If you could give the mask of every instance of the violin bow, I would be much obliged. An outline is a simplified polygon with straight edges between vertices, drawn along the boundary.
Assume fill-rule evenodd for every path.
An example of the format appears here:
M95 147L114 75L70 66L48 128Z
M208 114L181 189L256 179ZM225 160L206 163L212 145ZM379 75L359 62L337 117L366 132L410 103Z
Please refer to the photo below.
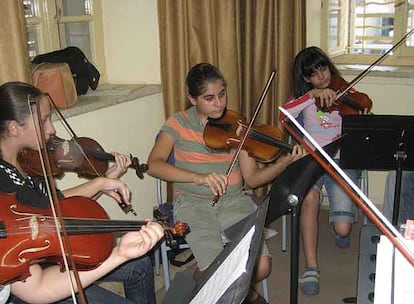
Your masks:
M73 256L67 231L64 224L63 215L60 206L56 188L56 184L52 173L50 159L48 154L43 124L39 122L42 121L40 105L40 99L31 100L30 95L28 95L28 105L34 125L35 126L37 143L44 176L50 204L55 223L57 235L62 253L62 257L70 284L73 302L77 303L72 276L70 269L72 269L81 302L82 303L87 304L86 298L84 292ZM32 112L32 104L35 103L36 107L37 121L36 121ZM66 255L65 248L66 247L67 254ZM70 263L71 268L68 267ZM68 256L69 258L69 264L68 261Z
M353 182L333 160L317 143L309 134L293 117L288 111L281 107L279 109L284 115L281 121L283 125L296 140L302 144L305 148L315 159L344 190L378 228L383 233L387 236L390 241L410 263L414 266L414 253L410 250L401 234L396 229L369 199ZM297 128L316 149L323 157L323 160L294 129L290 125L287 121L291 121Z
M242 137L238 147L228 168L226 172L226 176L228 177L232 171L238 159L240 153L249 134L250 130L252 127L266 96L272 82L276 75L276 71L274 70L273 70L270 75L263 91L261 95L258 103L253 114L248 126L247 127L244 131L245 132ZM219 195L215 195L215 196L213 200L212 206L215 206L219 199Z
M90 159L85 152L77 140L78 137L65 118L54 102L52 97L48 94L49 100L51 104L54 109L58 114L61 120L61 123L73 140L78 148L81 152L83 156L87 161L90 166L94 171L97 177L98 176L102 176L97 170ZM124 202L121 196L121 202L117 204L120 206L120 207L124 212L126 215L130 211L133 215L137 216L137 214L135 210ZM130 157L133 162L134 159L131 154ZM143 173L136 171L136 172L139 177L139 173Z
M389 49L377 59L369 66L355 77L352 81L349 82L347 87L337 95L337 99L338 99L348 92L351 88L364 78L372 69L375 66L384 60L386 56L396 49L396 48L400 47L405 40L414 32L414 26L410 31L405 34L398 42Z

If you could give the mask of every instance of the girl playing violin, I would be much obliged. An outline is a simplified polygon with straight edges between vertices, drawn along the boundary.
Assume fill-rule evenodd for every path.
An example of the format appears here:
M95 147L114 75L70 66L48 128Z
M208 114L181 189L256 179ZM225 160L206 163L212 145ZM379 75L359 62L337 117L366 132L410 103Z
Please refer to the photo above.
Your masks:
M304 127L319 144L323 146L338 138L341 134L342 117L337 110L330 112L322 110L337 104L337 92L329 87L334 77L340 77L339 72L326 54L320 49L316 47L308 47L300 52L294 60L293 75L293 84L294 98L283 106L295 117L302 116ZM355 215L355 203L332 178L326 173L308 193L303 202L301 212L300 227L305 258L306 268L300 280L300 287L303 293L310 295L319 294L319 271L317 259L318 221L319 203L323 184L328 194L330 203L329 222L335 234L335 244L341 248L348 248L350 244L349 236ZM355 183L360 175L360 171L352 170L344 170ZM315 103L317 97L320 101L320 108ZM368 109L364 109L365 114Z
M262 169L257 168L255 159L249 156L247 152L242 150L239 156L238 164L228 177L225 174L235 152L227 153L212 152L205 144L203 138L203 131L209 118L220 118L225 110L227 102L227 83L219 70L213 65L206 63L201 63L192 67L187 75L188 100L191 104L190 108L184 111L178 112L168 119L162 128L148 159L149 175L174 183L174 216L176 220L187 222L191 228L191 232L185 237L197 261L198 267L195 276L206 269L223 249L224 245L222 238L223 232L229 227L255 211L255 205L252 199L244 190L245 185L252 189L270 182L278 175L292 162L302 156L303 152L301 147L295 146L291 155L282 156L274 163ZM257 265L256 281L260 281L268 276L271 270L271 260L266 246L264 246ZM261 296L253 292L248 297L249 302L264 303ZM174 150L175 164L167 162L170 152ZM216 195L220 196L219 201L212 207L212 203Z
M37 150L36 134L38 123L43 125L46 141L55 131L51 118L50 104L46 94L29 84L18 82L10 82L0 85L0 192L15 193L17 198L20 203L36 207L48 208L49 202L44 180L29 176L22 170L17 160L18 152L26 148ZM89 271L81 271L79 274L88 303L155 303L154 287L152 266L149 258L143 256L163 237L163 228L157 223L149 222L138 231L125 234L107 259L96 269ZM55 302L70 303L71 299L64 300L71 295L68 279L65 272L61 272L58 265L44 268L38 264L34 264L29 267L31 275L23 282L15 282L10 285L12 294L24 301L35 303ZM60 198L76 196L94 197L101 194L109 195L119 202L122 200L129 204L130 192L126 185L117 178L120 174L124 173L129 163L125 157L115 154L116 162L114 166L107 171L108 177L99 177L73 188L57 192ZM96 285L91 285L99 279L118 281L123 281L126 295L126 299ZM40 103L41 121L38 121L36 105L28 106L30 101L36 101ZM30 108L33 112L35 123L30 114Z

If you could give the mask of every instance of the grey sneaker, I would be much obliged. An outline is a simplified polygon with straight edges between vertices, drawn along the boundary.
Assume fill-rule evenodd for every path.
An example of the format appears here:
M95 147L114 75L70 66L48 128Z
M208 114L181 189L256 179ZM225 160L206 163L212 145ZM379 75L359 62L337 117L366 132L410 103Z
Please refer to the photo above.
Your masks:
M316 268L309 268L304 271L304 272L299 280L299 286L302 292L307 295L315 295L319 293L319 282L320 270Z

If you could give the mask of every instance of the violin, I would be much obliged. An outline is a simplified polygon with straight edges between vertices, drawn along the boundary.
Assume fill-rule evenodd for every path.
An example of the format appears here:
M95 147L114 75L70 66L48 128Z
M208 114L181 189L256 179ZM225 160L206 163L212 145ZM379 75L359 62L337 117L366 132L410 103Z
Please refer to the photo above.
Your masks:
M25 280L30 275L29 266L33 263L46 261L59 264L64 271L63 259L55 222L50 208L39 208L29 207L18 202L14 194L0 193L0 212L1 216L0 227L0 261L0 285L8 284L17 281ZM114 233L139 230L147 222L139 221L110 220L104 209L94 200L84 197L71 197L59 201L63 216L62 220L68 235L70 245L77 269L85 271L98 267L102 262L108 258L113 248L114 240ZM169 227L162 223L165 229L165 236L167 243L175 236L185 236L189 231L188 224L178 221L174 227Z
M349 88L349 83L340 76L332 77L331 82L328 87L336 92L339 96L335 102L330 106L326 107L321 105L320 98L316 98L316 106L325 112L331 112L335 110L339 111L340 116L349 115L353 115L358 114L366 109L371 113L372 105L372 100L366 94L359 92L353 92L347 91L342 94L346 88Z
M209 119L204 131L203 136L206 146L215 150L225 150L234 149L238 147L247 127L243 117L238 113L231 110L226 110L221 118L217 119ZM277 159L283 151L291 152L293 148L289 143L284 142L284 134L277 126L259 125L252 127L249 131L245 142L242 149L246 150L250 155L260 162L265 163L271 162Z
M49 140L46 145L49 156L51 159L52 173L54 177L61 178L65 172L76 172L80 177L92 178L98 176L104 176L108 168L108 161L114 161L115 157L110 153L105 152L98 142L90 138L82 137L70 140L65 140L54 135ZM19 163L24 171L29 175L36 176L43 176L43 173L38 151L28 149L24 149L19 153L18 158ZM145 178L143 174L148 168L147 164L140 164L138 158L130 155L132 163L129 167L135 169L137 176L141 179Z

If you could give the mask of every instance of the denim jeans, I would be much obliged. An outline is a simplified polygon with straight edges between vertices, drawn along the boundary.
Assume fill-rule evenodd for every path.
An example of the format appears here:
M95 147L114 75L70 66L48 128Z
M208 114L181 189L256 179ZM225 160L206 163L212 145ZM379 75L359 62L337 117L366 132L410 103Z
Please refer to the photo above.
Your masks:
M399 215L397 225L405 223L407 219L414 219L414 172L410 171L402 171L401 188L399 206ZM392 220L393 211L394 205L394 199L396 179L396 171L390 171L387 176L384 194L384 214L391 222Z
M352 199L334 179L326 172L319 180L316 185L317 188L321 190L324 185L328 195L329 201L329 222L339 222L344 221L352 224L355 222L356 204ZM344 170L348 177L357 185L358 180L361 175L361 170ZM338 164L338 160L334 161Z
M94 284L84 289L85 294L88 304L131 304L135 303L144 304L156 304L155 297L154 278L153 267L150 259L147 255L138 259L132 260L122 265L101 279L101 281L118 281L123 282L125 294L125 298L106 289ZM72 304L74 300L70 297L56 303L60 304ZM20 300L14 298L10 301L15 304L25 303Z

